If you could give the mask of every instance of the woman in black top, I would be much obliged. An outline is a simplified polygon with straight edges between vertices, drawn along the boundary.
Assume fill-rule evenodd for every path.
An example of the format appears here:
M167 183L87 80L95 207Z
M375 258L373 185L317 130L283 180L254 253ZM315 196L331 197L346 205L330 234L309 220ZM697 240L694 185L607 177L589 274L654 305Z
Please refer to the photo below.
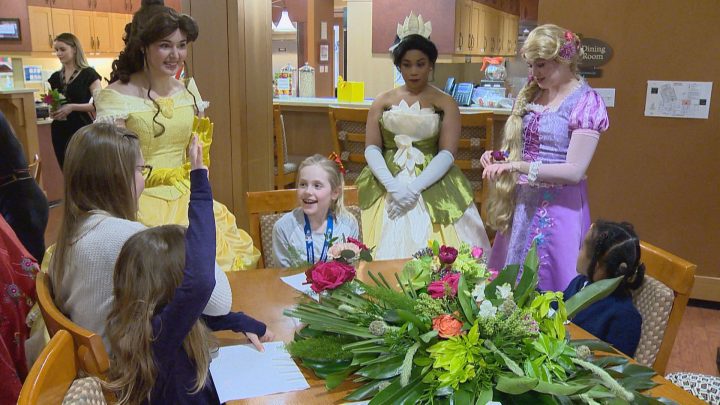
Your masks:
M95 109L91 101L92 94L101 88L101 77L93 68L89 66L78 38L70 33L62 33L55 38L54 47L57 56L63 66L60 70L52 74L48 81L52 89L56 89L66 97L66 103L56 110L52 112L50 116L53 120L51 127L53 145L57 160L61 168L63 167L65 152L67 146L72 136L77 130L86 125L92 123L93 119L89 113L94 113Z

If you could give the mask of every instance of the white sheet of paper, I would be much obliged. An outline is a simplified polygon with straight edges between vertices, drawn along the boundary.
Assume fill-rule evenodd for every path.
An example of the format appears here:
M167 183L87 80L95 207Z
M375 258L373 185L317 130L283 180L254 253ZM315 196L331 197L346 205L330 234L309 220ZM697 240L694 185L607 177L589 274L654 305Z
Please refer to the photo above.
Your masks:
M666 81L656 81L648 80L647 87L645 109L645 116L656 117L688 118L697 119L709 119L709 114L712 89L712 82Z
M309 385L299 369L285 349L283 341L264 343L265 352L258 352L251 344L220 347L218 358L213 359L210 365L210 369L218 394L221 403L228 401L307 389Z
M295 289L309 296L315 300L319 302L319 295L312 290L310 284L304 284L307 279L305 273L300 273L292 276L282 277L281 276L281 280Z

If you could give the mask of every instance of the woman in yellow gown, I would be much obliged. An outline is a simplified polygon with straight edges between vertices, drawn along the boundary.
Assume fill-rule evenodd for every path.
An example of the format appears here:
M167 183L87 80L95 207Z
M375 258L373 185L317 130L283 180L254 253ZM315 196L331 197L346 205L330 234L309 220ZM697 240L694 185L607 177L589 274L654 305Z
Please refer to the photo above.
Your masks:
M203 101L193 79L185 83L175 78L175 74L183 65L187 52L187 45L198 37L198 26L190 16L180 14L156 1L145 2L126 29L126 47L114 63L110 85L95 95L98 121L115 123L133 130L139 137L143 156L147 164L153 168L139 201L138 220L148 226L167 224L188 225L187 208L189 201L189 166L185 151L193 133L197 133L202 141L205 163L209 166L209 151L212 138L212 123L203 114L209 103ZM249 235L237 227L234 215L222 204L215 200L214 207L216 226L217 251L216 260L225 271L255 268L260 255Z

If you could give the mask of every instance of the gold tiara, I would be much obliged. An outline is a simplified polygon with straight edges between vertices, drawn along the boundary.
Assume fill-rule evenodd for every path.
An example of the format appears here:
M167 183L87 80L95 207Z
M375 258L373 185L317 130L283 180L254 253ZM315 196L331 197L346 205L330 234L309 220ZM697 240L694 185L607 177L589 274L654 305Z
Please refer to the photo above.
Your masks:
M410 15L406 17L403 24L398 24L396 33L400 41L389 49L391 51L406 37L413 34L417 34L429 39L432 29L431 22L429 21L425 22L421 15L415 15L413 11L411 11Z

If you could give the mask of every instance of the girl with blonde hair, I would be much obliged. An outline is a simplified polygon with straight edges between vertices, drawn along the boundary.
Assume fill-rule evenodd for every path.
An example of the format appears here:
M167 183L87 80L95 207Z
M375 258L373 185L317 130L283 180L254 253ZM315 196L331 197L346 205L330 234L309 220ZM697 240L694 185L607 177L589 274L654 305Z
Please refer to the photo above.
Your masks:
M481 159L484 169L483 177L492 184L488 205L488 225L498 231L489 261L490 268L502 269L505 265L522 263L533 241L537 244L540 261L539 286L542 290L562 291L575 276L575 265L583 238L590 225L590 220L585 173L591 161L601 133L608 129L609 121L603 99L578 75L578 64L582 59L583 52L579 37L570 31L552 24L546 24L536 28L529 34L521 52L529 67L531 75L528 83L520 92L504 129L502 150L483 154Z
M273 227L273 253L274 265L285 267L294 267L326 260L330 244L333 238L341 239L347 237L358 238L359 228L356 218L344 209L343 198L344 177L338 161L333 161L321 155L317 154L305 159L300 165L297 172L297 191L298 207L280 218Z
M117 394L118 404L159 403L219 403L218 395L209 374L211 334L208 329L241 331L262 351L261 341L270 341L274 336L263 323L241 313L232 313L222 316L201 318L203 309L207 304L214 288L215 228L212 194L207 174L207 168L202 161L202 148L195 136L189 148L191 197L188 209L189 225L187 229L177 225L166 225L145 230L130 237L119 254L113 278L114 301L107 322L107 328L111 352L111 365L106 386Z
M62 68L52 74L48 81L52 89L57 91L65 97L65 102L59 108L52 110L50 116L53 120L51 126L52 140L56 158L62 170L64 163L65 151L72 136L80 128L91 123L92 119L90 114L96 112L92 100L93 94L101 89L101 77L87 62L82 46L78 38L71 33L61 33L54 40L53 47L58 60L62 63Z

